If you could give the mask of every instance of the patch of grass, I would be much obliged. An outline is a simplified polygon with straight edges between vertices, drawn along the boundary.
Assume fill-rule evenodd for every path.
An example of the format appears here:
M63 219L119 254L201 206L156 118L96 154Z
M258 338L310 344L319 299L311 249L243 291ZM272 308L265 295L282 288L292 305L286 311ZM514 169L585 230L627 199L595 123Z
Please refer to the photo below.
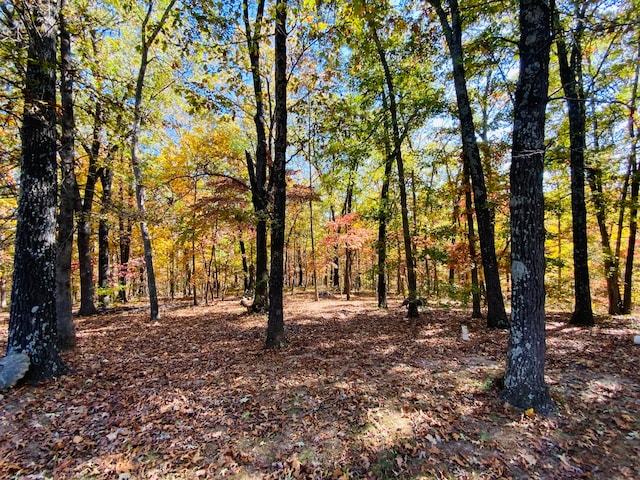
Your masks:
M376 478L397 478L401 470L397 460L398 458L402 458L396 449L392 448L393 449L386 450L380 453L371 464L368 470L375 475Z
M314 450L307 448L303 450L302 450L299 455L299 461L302 463L312 462L315 460L316 456Z

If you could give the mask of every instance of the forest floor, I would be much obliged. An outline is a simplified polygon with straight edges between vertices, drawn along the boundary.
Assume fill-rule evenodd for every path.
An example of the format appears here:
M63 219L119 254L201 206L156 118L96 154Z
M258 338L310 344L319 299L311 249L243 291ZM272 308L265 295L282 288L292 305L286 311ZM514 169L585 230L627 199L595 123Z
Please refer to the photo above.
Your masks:
M349 479L511 478L520 479L602 478L608 480L640 477L640 346L633 344L633 334L640 334L640 321L634 317L602 317L595 328L583 329L567 326L567 314L550 312L548 316L547 382L559 410L551 418L521 411L501 402L494 381L503 373L508 332L484 329L483 320L469 320L467 309L425 307L418 320L408 320L399 300L392 301L388 311L377 310L374 297L312 301L309 296L287 297L285 314L289 346L279 351L264 350L266 317L247 314L237 299L206 306L165 305L160 321L150 322L142 308L77 319L78 348L63 355L71 374L37 386L22 386L0 394L0 478L33 479L168 479L223 478L239 479L312 478ZM0 350L5 351L7 317L0 319ZM469 325L470 341L461 340L461 324Z

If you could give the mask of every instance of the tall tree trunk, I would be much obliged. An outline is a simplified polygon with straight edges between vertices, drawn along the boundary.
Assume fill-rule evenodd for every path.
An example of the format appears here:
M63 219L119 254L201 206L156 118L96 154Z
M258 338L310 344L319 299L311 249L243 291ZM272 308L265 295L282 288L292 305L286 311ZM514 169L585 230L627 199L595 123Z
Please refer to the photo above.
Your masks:
M604 258L604 272L606 280L609 305L609 314L620 314L623 310L623 304L620 289L619 277L620 263L620 255L626 198L629 186L630 174L629 168L624 178L618 212L617 235L615 241L615 249L611 247L611 241L606 219L606 207L603 194L602 181L602 169L597 165L587 170L587 176L596 212L596 216L601 236L602 250ZM594 143L594 152L598 153L600 149L598 134L598 123L595 111L595 102L592 100L592 124Z
M193 201L194 210L193 210L191 219L193 223L191 234L191 258L193 277L192 275L193 287L193 297L192 302L193 306L197 306L198 304L197 288L196 261L195 237L196 223L196 217L195 207L197 204L197 176L194 180ZM205 292L205 298L206 296L206 290Z
M176 1L171 0L166 7L160 20L153 24L152 30L148 31L154 4L153 0L148 0L147 11L142 23L140 32L141 36L140 40L141 58L136 83L134 106L134 120L131 133L131 160L135 183L135 189L136 201L140 218L140 228L143 244L148 294L150 306L150 320L157 320L159 316L159 308L153 259L153 253L152 244L146 217L145 196L145 189L143 181L141 165L138 155L139 136L142 125L142 95L147 68L150 61L148 57L150 49L164 25Z
M467 226L467 233L471 266L472 303L472 318L482 318L481 306L480 285L478 271L478 261L476 249L476 237L474 228L473 205L472 200L470 178L468 169L465 164L463 168L465 189L465 203Z
M467 88L462 45L462 21L457 0L449 0L451 23L439 0L429 0L436 9L448 44L453 67L453 73L462 138L464 159L470 174L473 187L473 195L478 226L478 233L486 287L487 307L487 327L505 329L509 327L509 323L506 313L500 280L495 248L494 219L494 212L488 200L479 148L476 139L476 134L472 111Z
M297 250L296 259L297 257L297 275L298 277L297 282L299 287L303 287L304 281L304 271L302 257L302 253L300 245L298 245Z
M640 41L638 41L638 48L636 56L636 65L629 106L628 135L630 140L631 148L629 156L629 162L631 173L630 227L629 232L627 255L625 264L624 279L623 312L627 314L631 313L632 299L632 278L637 230L638 199L640 187L640 170L637 159L638 134L635 130L635 126L637 110L636 108L638 88L640 73Z
M127 303L127 274L129 266L131 237L132 233L132 222L130 216L123 216L123 212L120 212L118 217L119 229L119 240L120 262L118 276L118 288L119 300L123 303ZM124 191L122 185L120 185L120 197L121 203L124 208L125 200Z
M319 295L317 277L316 255L314 231L313 204L313 187L312 164L311 128L310 126L311 118L310 111L309 114L309 146L308 150L309 168L309 190L310 188L309 205L310 230L311 248L312 278L314 289L314 298L316 302L319 301Z
M350 249L347 245L345 248L345 256L343 276L343 293L346 297L347 301L351 299L351 278L353 257ZM349 177L345 199L341 213L343 217L351 213L352 211L352 205L355 176L355 170L349 170ZM345 225L344 230L339 226L337 230L338 234L344 233L346 235L350 226Z
M261 30L265 5L265 0L258 0L256 11L256 17L252 28L249 16L248 0L243 0L243 16L247 46L249 53L256 111L254 117L257 141L255 157L255 165L251 155L246 151L246 157L251 189L252 201L256 218L256 275L254 298L252 309L257 313L266 312L268 307L268 290L269 284L267 244L267 225L269 201L266 188L268 159L269 155L267 138L260 63L260 43L262 39Z
M344 279L343 283L344 287L343 293L346 295L346 299L349 300L351 299L351 291L352 287L351 283L352 265L353 260L352 253L351 249L347 247L345 250L345 258Z
M248 265L247 261L246 250L244 241L241 238L239 242L242 260L243 274L243 287L245 296L250 290L250 284L251 280L250 279Z
M73 245L74 215L78 193L74 167L75 121L73 99L73 77L71 61L71 37L69 32L65 14L66 0L61 0L59 17L60 53L61 60L60 67L61 76L60 80L61 102L62 106L60 150L61 180L59 205L56 268L56 302L58 342L61 349L73 349L76 345L76 336L72 310L73 304L71 292L71 270Z
M99 297L99 301L104 309L110 308L111 298L109 292L111 279L109 238L110 226L108 217L111 201L113 174L113 170L108 166L100 168L100 176L102 187L102 201L98 232L98 284L101 290Z
M591 191L596 213L596 217L601 237L602 251L604 259L604 272L607 286L608 300L609 305L608 310L609 314L620 314L622 311L622 301L619 286L619 275L618 260L615 256L611 244L606 215L605 205L603 197L604 194L602 186L602 171L598 168L593 167L588 169L587 176Z
M398 171L398 177L401 205L401 212L403 228L403 235L407 273L407 280L409 292L408 299L408 317L412 318L419 317L418 304L417 283L408 210L406 186L402 153L402 141L400 133L397 107L395 90L392 75L386 57L386 55L378 35L377 28L371 21L370 26L378 55L384 71L390 111L394 153Z
M273 197L273 215L271 231L271 273L269 291L269 306L266 348L282 348L286 343L284 326L283 307L284 253L285 237L286 202L286 159L287 137L287 49L286 45L287 37L286 25L287 11L287 0L276 0L275 27L275 125L276 129L274 162L270 184Z
M170 253L170 258L168 267L169 271L169 291L171 300L175 299L176 280L175 269L175 250L172 246Z
M336 243L333 247L335 253L334 256L330 272L331 281L331 285L335 291L339 293L340 286L339 275L339 267L338 246ZM335 222L336 218L335 211L333 205L331 205L330 210L330 217L332 222Z
M84 196L79 207L77 222L77 242L79 262L80 284L80 302L79 315L92 315L96 313L95 298L95 290L93 280L93 259L91 250L92 212L96 186L99 173L97 165L101 147L101 133L103 122L103 113L101 101L97 100L94 108L92 140L90 147L85 147L89 160L88 171L84 191Z
M525 409L531 408L543 414L549 413L554 407L544 380L545 349L545 303L544 202L543 185L545 113L548 97L548 69L551 38L550 8L546 0L520 0L520 70L515 99L512 157L510 180L511 187L510 206L511 211L512 315L504 387L501 395L503 400L517 407Z
M557 12L554 12L554 20L560 75L567 104L570 130L571 203L572 207L574 282L575 305L570 324L589 326L594 324L590 286L588 259L587 223L585 195L585 177L584 154L586 147L586 109L582 73L582 56L581 39L584 28L584 5L579 2L576 6L576 17L579 25L572 34L571 57L569 62L569 55Z
M638 203L640 187L640 170L636 158L637 140L633 142L630 162L633 162L631 181L630 216L630 224L628 242L627 256L625 262L623 304L622 313L628 314L631 313L632 301L632 290L633 270L637 232Z
M25 352L30 356L30 367L26 378L32 382L63 374L65 370L58 348L55 288L57 183L56 139L56 40L58 9L57 0L38 0L29 4L30 11L25 14L28 42L24 95L24 111L21 129L22 151L20 159L20 192L18 201L13 278L7 347L7 354Z
M385 167L378 214L378 238L376 247L378 259L377 270L378 281L377 282L377 290L378 308L388 308L387 299L387 280L385 275L387 268L387 226L390 218L389 189L394 157L388 140L388 136L385 133Z

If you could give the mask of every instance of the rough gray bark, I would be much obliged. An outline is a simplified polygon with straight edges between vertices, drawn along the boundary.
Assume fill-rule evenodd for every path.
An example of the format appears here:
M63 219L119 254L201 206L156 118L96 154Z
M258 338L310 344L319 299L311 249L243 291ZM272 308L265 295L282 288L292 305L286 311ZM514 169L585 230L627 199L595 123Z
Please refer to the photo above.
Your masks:
M451 23L439 0L429 0L436 10L445 34L453 67L453 75L457 101L464 155L464 162L469 171L473 189L473 196L478 227L481 255L486 287L487 307L487 327L492 328L509 328L509 323L506 313L500 280L497 260L495 250L494 215L492 208L488 200L479 148L476 139L476 133L471 106L467 89L462 42L462 21L457 0L449 0Z
M243 0L243 17L245 26L246 40L249 53L256 111L254 117L254 121L256 128L257 143L254 163L252 156L246 151L247 166L249 175L253 206L256 217L256 246L255 283L254 298L252 310L257 313L266 311L268 306L268 294L269 280L267 266L268 262L267 247L267 225L269 201L266 188L267 178L267 168L269 153L266 131L265 116L260 65L260 43L262 39L261 29L265 5L265 0L259 0L256 9L256 15L253 30L249 18L249 11L248 0Z
M20 192L18 202L13 278L7 347L7 355L24 352L29 355L31 366L26 378L33 382L62 374L66 371L58 350L55 291L56 223L57 196L56 125L56 32L58 9L57 0L38 0L29 4L29 11L24 14L29 39L24 90L24 110L21 130L22 150L20 161Z
M61 179L58 218L57 223L58 227L56 267L56 301L58 342L60 349L73 349L76 344L75 326L73 319L73 304L71 290L71 272L75 207L78 196L74 165L75 121L73 99L73 78L71 60L71 38L64 13L66 0L61 0L59 17L60 53L61 60L60 67L60 88L62 111L61 118L60 159Z
M594 324L588 262L587 220L585 196L585 171L584 154L586 147L586 108L582 74L582 57L581 38L584 27L584 4L580 5L576 4L576 17L579 25L572 34L571 56L570 61L564 36L564 32L560 31L560 24L557 13L554 11L554 20L560 75L568 110L570 134L571 203L572 207L574 281L575 306L570 324L589 326Z
M504 386L501 396L503 400L517 407L525 409L533 408L537 412L545 414L551 412L554 407L544 380L545 350L545 295L544 212L543 177L545 114L548 97L548 69L551 38L550 7L545 0L520 0L520 70L515 99L512 158L510 178L511 185L510 206L511 211L512 307L511 325Z
M275 121L276 133L274 147L274 162L270 184L273 198L273 212L271 232L271 267L269 291L269 307L266 348L282 348L286 343L283 313L284 261L286 201L286 159L287 137L287 75L286 70L287 60L286 33L287 4L286 0L277 0L276 5L275 46Z
M406 185L402 152L402 138L400 132L398 116L396 95L392 75L375 25L370 21L370 28L379 58L383 67L388 98L391 121L393 144L393 151L398 171L398 178L401 206L401 212L407 274L407 281L409 293L408 298L408 318L414 318L419 316L418 303L417 280L416 276L407 200Z

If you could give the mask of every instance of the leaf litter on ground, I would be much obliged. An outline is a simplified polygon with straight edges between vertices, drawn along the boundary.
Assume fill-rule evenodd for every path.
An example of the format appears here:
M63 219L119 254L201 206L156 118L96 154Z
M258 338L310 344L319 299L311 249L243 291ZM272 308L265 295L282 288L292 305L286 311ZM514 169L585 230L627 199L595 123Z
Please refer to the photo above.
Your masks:
M222 301L210 306L168 305L159 321L149 323L145 310L130 309L77 319L78 349L63 354L71 374L36 386L19 386L0 395L0 478L120 479L262 478L373 479L404 478L540 478L640 478L640 347L634 346L632 317L602 317L595 329L568 327L566 313L548 314L547 381L559 411L551 418L501 404L496 384L504 369L508 332L485 329L483 319L470 319L466 309L426 307L418 319L407 319L399 298L387 311L377 309L374 297L362 296L350 301L336 298L314 302L304 295L286 297L287 348L277 351L264 350L266 317L247 313L237 300ZM0 324L0 340L6 341L6 316ZM462 341L461 324L469 326L469 341Z

